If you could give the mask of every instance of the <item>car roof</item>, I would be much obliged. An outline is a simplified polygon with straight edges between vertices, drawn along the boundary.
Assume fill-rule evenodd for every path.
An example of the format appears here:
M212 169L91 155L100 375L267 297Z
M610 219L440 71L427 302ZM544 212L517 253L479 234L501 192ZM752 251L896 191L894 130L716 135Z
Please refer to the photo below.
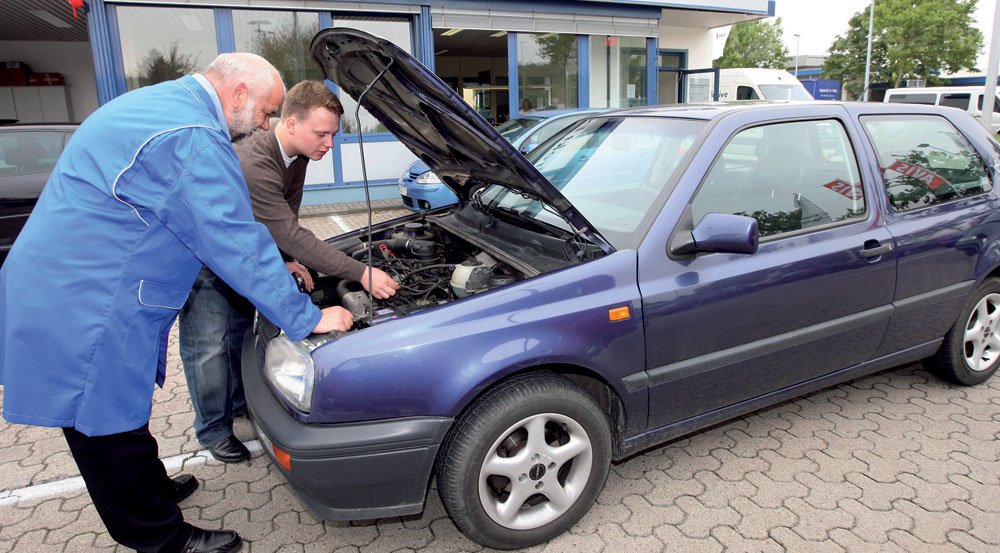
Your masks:
M592 113L606 111L606 108L562 108L558 109L546 109L534 110L520 113L516 118L533 119L546 119L564 116L573 114Z
M954 110L933 105L873 102L796 101L744 101L728 103L718 102L698 104L681 104L654 106L647 106L611 111L591 116L598 117L635 116L711 120L720 119L733 114L754 111L764 112L781 110L786 112L790 109L803 116L808 116L812 112L829 112L831 106L841 106L850 113L863 112L867 114L886 113L931 113L940 114L944 110Z

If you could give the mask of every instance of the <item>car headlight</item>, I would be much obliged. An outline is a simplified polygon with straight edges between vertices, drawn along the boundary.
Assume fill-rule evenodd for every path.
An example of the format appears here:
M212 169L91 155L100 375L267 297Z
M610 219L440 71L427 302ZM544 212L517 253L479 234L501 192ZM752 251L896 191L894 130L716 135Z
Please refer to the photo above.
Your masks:
M267 347L264 366L265 376L279 393L295 407L304 412L310 411L315 375L314 363L309 350L304 344L291 340L283 333L270 340Z
M418 184L441 184L442 182L438 177L433 171L427 171L419 175L415 180Z

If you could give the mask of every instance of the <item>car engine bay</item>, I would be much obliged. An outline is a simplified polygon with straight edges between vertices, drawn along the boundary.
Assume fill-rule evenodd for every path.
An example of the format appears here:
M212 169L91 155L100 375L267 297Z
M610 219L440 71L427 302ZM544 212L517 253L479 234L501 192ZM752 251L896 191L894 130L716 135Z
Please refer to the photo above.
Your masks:
M517 282L529 276L487 252L441 227L433 219L398 223L381 230L373 231L370 249L363 231L350 238L342 238L334 244L354 259L384 271L401 284L395 296L383 300L375 299L373 307L362 283L331 276L322 276L315 280L315 286L310 295L314 303L322 308L339 304L353 314L356 329L366 328L422 310Z

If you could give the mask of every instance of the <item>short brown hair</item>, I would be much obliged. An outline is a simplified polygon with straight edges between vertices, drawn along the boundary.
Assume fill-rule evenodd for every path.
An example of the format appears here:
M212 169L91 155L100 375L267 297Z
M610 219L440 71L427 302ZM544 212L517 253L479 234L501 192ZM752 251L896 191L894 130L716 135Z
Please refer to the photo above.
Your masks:
M344 114L343 106L335 94L326 87L322 82L306 80L298 83L287 92L282 108L281 117L285 118L292 116L299 120L305 120L315 108L325 108L340 116Z

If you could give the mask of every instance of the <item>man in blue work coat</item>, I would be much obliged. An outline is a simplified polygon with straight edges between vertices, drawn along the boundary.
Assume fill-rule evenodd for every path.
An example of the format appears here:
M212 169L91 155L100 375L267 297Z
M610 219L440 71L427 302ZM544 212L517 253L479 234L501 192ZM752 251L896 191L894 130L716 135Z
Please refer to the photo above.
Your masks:
M247 190L231 140L268 126L268 118L280 107L285 90L277 71L264 59L251 54L223 54L203 73L128 92L97 110L79 127L57 164L33 212L0 271L0 383L4 384L3 415L8 422L61 428L100 516L116 542L144 552L238 551L241 538L233 531L206 531L185 523L177 504L198 486L193 476L169 479L148 429L153 386L164 382L167 335L203 263L296 340L313 332L346 331L351 325L350 313L338 307L320 311L297 288L266 229L254 221Z

